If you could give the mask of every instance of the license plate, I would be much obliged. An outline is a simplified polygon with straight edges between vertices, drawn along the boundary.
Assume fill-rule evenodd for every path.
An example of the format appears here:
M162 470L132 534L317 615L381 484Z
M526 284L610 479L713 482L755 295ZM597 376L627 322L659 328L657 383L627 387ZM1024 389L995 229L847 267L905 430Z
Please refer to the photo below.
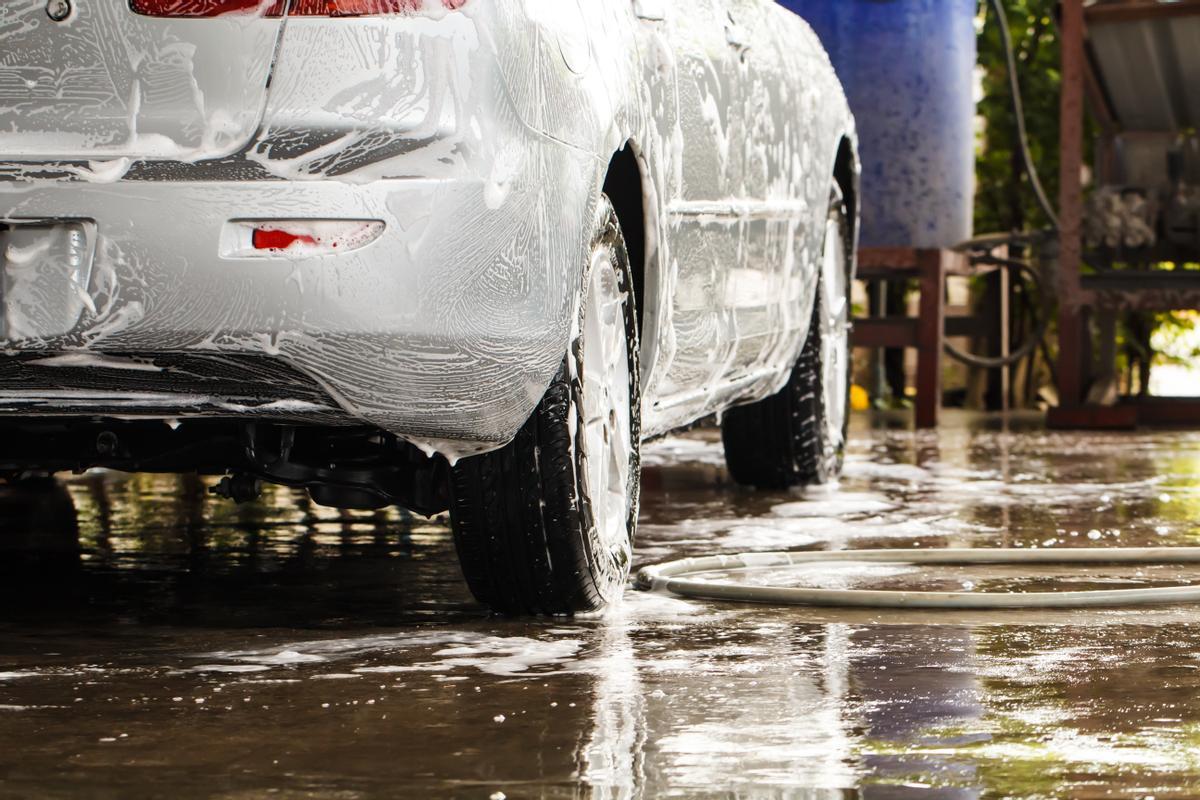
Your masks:
M69 333L78 324L84 309L91 304L89 286L95 247L95 223L86 220L52 221L0 221L0 339L11 341L47 339Z

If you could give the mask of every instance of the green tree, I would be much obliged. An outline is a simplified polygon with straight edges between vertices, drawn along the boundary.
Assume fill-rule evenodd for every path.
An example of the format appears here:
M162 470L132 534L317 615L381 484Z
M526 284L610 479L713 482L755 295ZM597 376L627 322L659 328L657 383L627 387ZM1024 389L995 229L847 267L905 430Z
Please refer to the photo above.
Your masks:
M978 148L975 226L978 233L1011 231L1049 226L1049 221L1037 203L1022 167L1002 36L989 4L981 3L982 27L978 42L983 94L977 110L982 123ZM1017 63L1032 154L1039 174L1052 203L1058 201L1060 52L1053 12L1056 0L1004 0Z

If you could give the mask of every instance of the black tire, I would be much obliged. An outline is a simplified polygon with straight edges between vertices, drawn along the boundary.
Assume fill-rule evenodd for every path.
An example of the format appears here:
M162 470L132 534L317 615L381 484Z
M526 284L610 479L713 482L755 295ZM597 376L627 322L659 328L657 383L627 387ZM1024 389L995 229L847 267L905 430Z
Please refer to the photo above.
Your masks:
M462 571L475 598L497 612L517 614L566 614L600 609L623 592L631 563L632 540L637 521L640 481L640 385L638 367L638 334L629 258L617 218L606 196L601 202L590 254L606 251L618 283L628 364L630 412L628 507L624 524L629 536L623 547L605 546L598 523L602 510L593 505L586 479L583 424L584 354L590 344L582 334L592 259L584 267L579 328L562 365L536 409L512 443L499 450L460 461L452 470L451 522Z
M756 402L731 409L723 417L722 436L728 469L737 483L761 489L780 490L802 485L824 484L837 478L842 467L849 414L844 412L840 435L831 430L827 418L821 354L822 350L824 282L818 275L816 299L806 341L785 386L775 394ZM850 264L849 216L840 192L836 187L831 194L829 218L839 233L846 264ZM850 361L847 357L847 376L843 410L848 412Z

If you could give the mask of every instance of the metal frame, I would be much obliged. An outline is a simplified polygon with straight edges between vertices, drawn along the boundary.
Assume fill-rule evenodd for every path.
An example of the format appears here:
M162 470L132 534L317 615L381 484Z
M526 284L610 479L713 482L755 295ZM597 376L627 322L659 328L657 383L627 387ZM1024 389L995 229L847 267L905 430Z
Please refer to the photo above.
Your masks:
M945 318L945 278L951 275L974 275L982 271L971 266L967 254L950 250L882 247L859 249L857 279L869 281L917 280L920 288L919 313L917 317L897 316L859 318L855 320L852 342L856 348L912 348L918 351L916 386L915 426L920 429L937 427L941 405L942 361L947 323L960 329L963 322L976 323L976 317ZM1007 307L1001 309L1001 319L1007 319ZM1002 294L1002 304L1007 305L1007 292Z
M1088 405L1084 398L1093 374L1090 323L1093 314L1107 315L1117 310L1165 310L1200 307L1200 275L1133 271L1085 276L1081 275L1083 199L1081 180L1085 99L1101 130L1099 166L1102 172L1110 171L1114 138L1136 132L1122 131L1091 61L1087 45L1087 23L1135 21L1163 17L1200 15L1200 0L1179 0L1171 4L1150 0L1121 0L1085 5L1085 0L1062 0L1060 7L1061 74L1060 125L1059 269L1057 282L1059 309L1058 407L1050 410L1048 425L1061 428L1125 428L1143 424L1200 424L1200 400L1173 400L1166 414L1163 401L1121 403L1115 406ZM1105 360L1112 357L1113 349L1102 341L1100 351Z

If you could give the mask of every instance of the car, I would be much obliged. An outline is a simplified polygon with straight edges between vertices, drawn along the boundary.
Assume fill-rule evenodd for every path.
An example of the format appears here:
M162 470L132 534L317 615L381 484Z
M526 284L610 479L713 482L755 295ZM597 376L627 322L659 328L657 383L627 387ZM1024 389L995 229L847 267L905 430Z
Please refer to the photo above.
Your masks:
M849 403L849 283L853 280L859 170L854 121L828 58L810 27L771 0L28 0L0 5L0 472L10 480L92 468L213 475L213 492L240 502L256 497L264 481L304 489L320 504L357 510L396 505L430 516L448 511L464 575L476 598L499 612L557 614L599 609L623 592L638 514L641 442L717 415L731 473L743 485L776 489L831 480L840 468Z

